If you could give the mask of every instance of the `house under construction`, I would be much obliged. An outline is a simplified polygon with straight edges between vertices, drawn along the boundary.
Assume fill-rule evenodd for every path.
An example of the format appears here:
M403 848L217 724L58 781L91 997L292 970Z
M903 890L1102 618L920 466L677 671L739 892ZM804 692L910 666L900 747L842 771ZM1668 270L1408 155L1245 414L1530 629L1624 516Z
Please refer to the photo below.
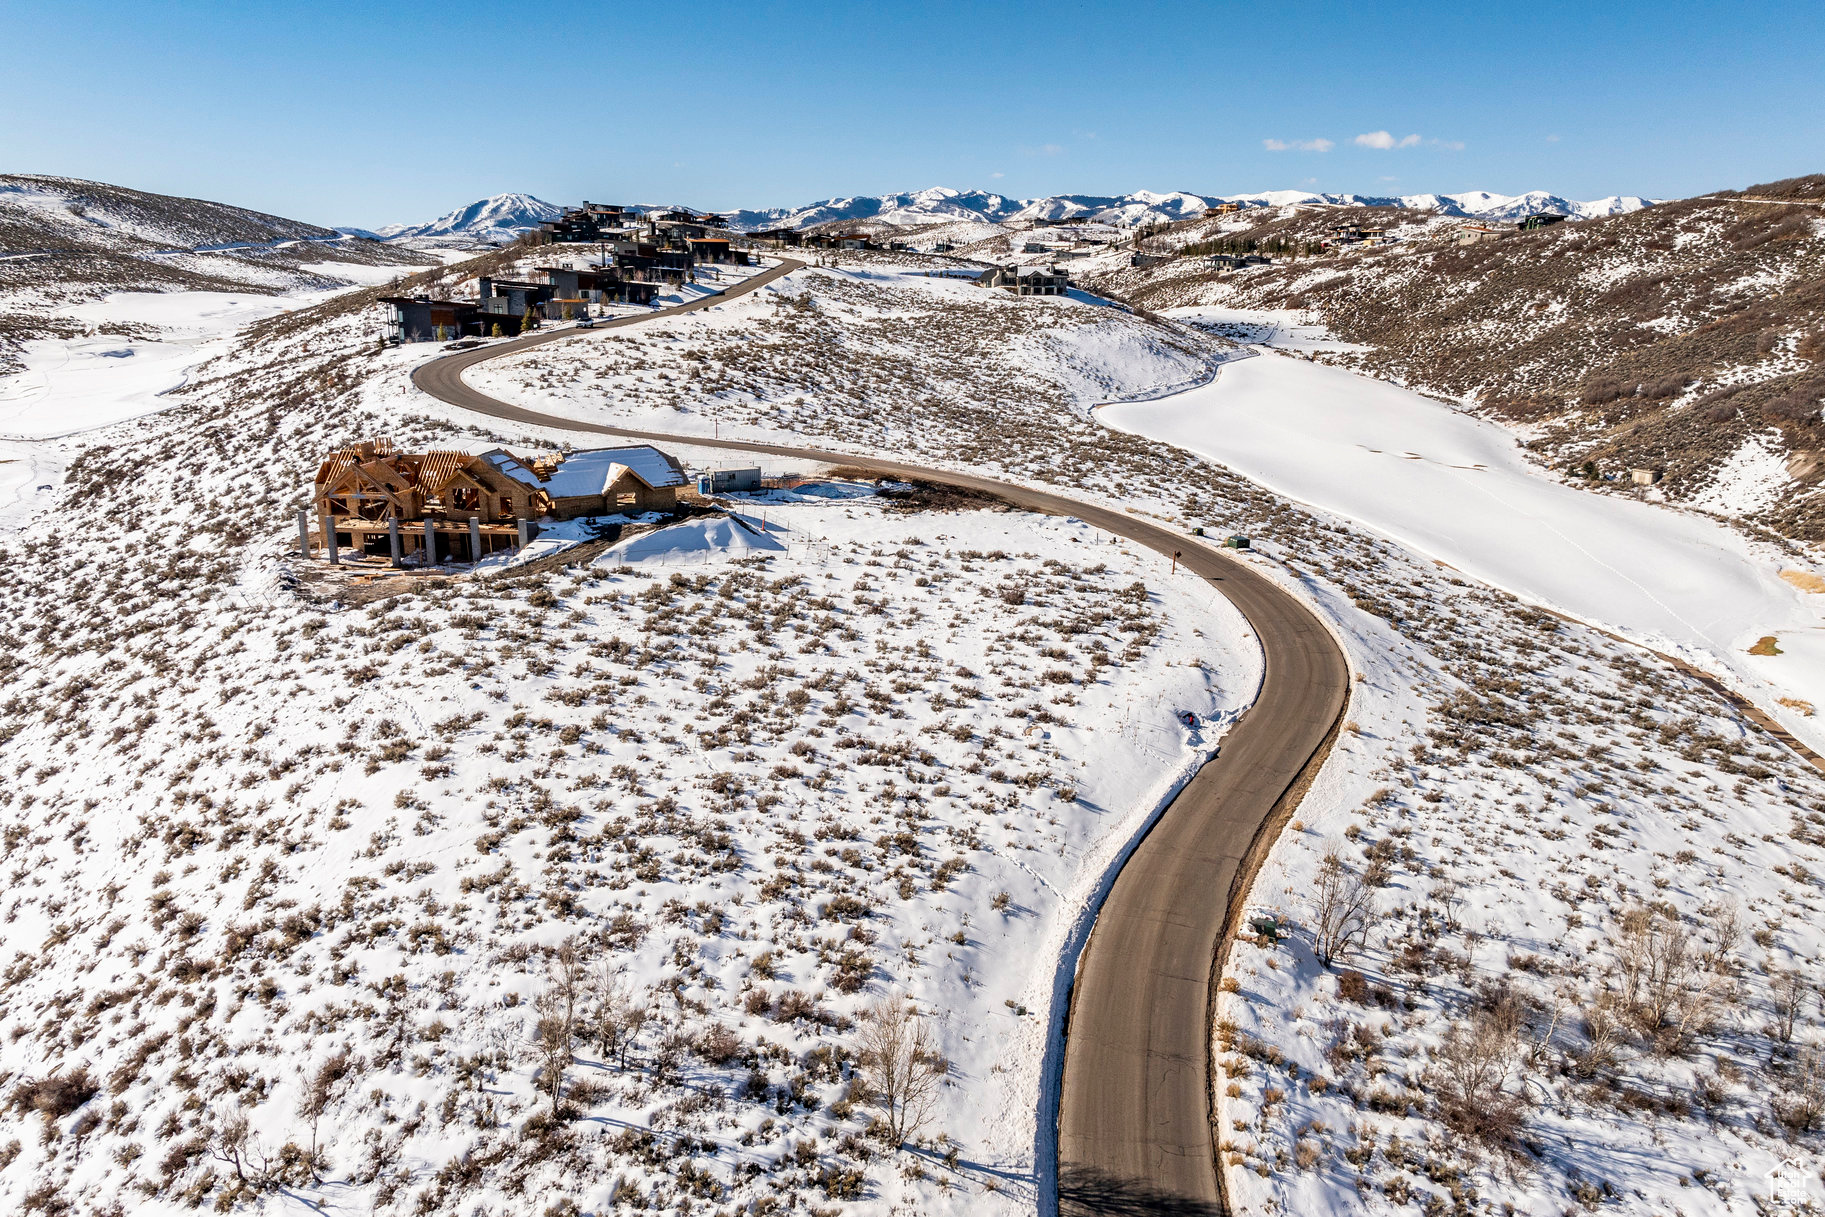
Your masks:
M332 563L344 548L392 560L395 565L425 565L448 561L473 563L490 554L524 546L536 536L539 522L617 513L675 510L677 488L685 484L684 470L673 457L647 445L573 452L544 458L522 458L500 447L474 455L457 451L401 452L388 440L377 440L336 451L321 463L314 483L315 541ZM300 547L308 554L313 542L308 518L300 511Z

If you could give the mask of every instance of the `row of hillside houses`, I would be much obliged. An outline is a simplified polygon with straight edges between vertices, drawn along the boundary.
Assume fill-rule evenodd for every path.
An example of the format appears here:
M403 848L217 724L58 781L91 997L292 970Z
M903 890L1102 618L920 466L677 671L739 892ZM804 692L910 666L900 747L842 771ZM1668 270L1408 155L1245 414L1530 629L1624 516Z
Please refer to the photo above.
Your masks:
M427 341L511 335L546 321L581 320L613 304L651 305L663 288L694 281L700 266L749 265L749 253L733 246L724 218L680 210L645 213L631 207L586 203L540 226L537 238L549 247L594 246L594 260L566 261L535 267L527 280L482 277L476 301L436 300L425 297L385 297L379 302L389 310L383 335L390 342Z
M313 500L317 546L333 562L344 549L391 559L395 563L475 562L489 554L523 547L536 535L538 522L622 513L675 511L677 488L686 484L685 470L673 456L646 445L579 451L542 458L523 458L499 447L476 455L455 451L401 452L388 440L375 440L336 451L322 461L315 478ZM308 516L300 511L301 547L307 554L313 546Z
M780 248L798 248L847 251L877 251L882 250L906 252L915 251L914 243L893 238L883 242L877 236L864 232L804 232L786 227L756 231L746 234L752 240L766 242ZM941 242L932 247L932 252L946 252L953 248L952 244Z
M745 235L753 241L764 242L779 248L802 248L828 250L880 250L886 248L905 248L904 243L894 242L885 246L869 234L862 232L805 232L791 228L776 228L751 232Z

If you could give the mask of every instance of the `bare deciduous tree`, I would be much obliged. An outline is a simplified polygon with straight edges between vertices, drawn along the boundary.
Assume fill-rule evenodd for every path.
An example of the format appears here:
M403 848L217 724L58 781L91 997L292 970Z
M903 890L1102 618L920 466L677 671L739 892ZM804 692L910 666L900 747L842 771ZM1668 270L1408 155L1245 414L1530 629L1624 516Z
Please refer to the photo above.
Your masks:
M1506 1088L1519 1056L1524 1011L1519 1000L1509 996L1489 1009L1479 1012L1468 1027L1458 1023L1449 1027L1439 1048L1432 1055L1432 1071L1441 1120L1453 1130L1492 1145L1512 1146L1519 1136L1526 1104L1520 1095Z
M1733 907L1712 913L1710 926L1716 945L1702 950L1693 931L1680 921L1653 907L1628 910L1622 920L1616 977L1627 1013L1657 1052L1682 1053L1689 1049L1694 1039L1710 1027L1736 988L1732 956L1740 931L1740 918Z
M571 1059L574 1037L574 1024L565 1017L566 1004L560 992L554 986L539 993L534 1002L535 1017L533 1027L532 1045L540 1076L540 1083L551 1101L553 1117L558 1113L565 1071Z
M1586 1039L1586 1046L1572 1057L1574 1070L1582 1077L1592 1077L1609 1069L1615 1064L1618 1051L1626 1039L1626 1026L1618 1010L1624 1003L1615 993L1600 992L1583 1013L1583 1029Z
M310 1133L309 1165L313 1179L320 1179L323 1162L318 1146L318 1128L321 1119L346 1089L352 1066L349 1052L345 1047L327 1058L315 1072L301 1076L301 1091L298 1103L298 1115L309 1122Z
M1780 1078L1780 1094L1773 1102L1776 1117L1795 1135L1813 1131L1825 1124L1825 1054L1809 1046L1799 1054L1791 1070Z
M250 1134L249 1122L244 1111L238 1106L223 1113L217 1120L210 1148L211 1155L218 1160L231 1165L239 1182L248 1187L265 1187L270 1181L268 1163L258 1143Z
M1814 985L1797 969L1776 973L1771 980L1776 1020L1773 1030L1775 1036L1782 1044L1791 1043L1798 1019L1808 999L1814 991Z
M1332 848L1321 861L1314 896L1314 948L1321 962L1327 966L1363 948L1376 914L1373 891L1361 876L1352 874L1336 850Z
M880 1114L879 1123L883 1135L895 1148L914 1137L929 1117L939 1089L949 1071L948 1061L939 1053L922 1016L904 997L889 997L875 1001L864 1011L859 1024L859 1066L871 1099Z
M590 990L592 1005L588 1022L590 1038L597 1044L605 1060L613 1056L619 1068L625 1068L627 1055L635 1037L648 1016L646 1005L635 1000L621 976L606 957L591 977Z
M550 1099L554 1118L558 1115L565 1071L571 1060L578 1023L579 1010L587 975L582 953L573 937L560 944L553 953L550 963L548 985L534 1000L533 1047L540 1071L540 1079Z

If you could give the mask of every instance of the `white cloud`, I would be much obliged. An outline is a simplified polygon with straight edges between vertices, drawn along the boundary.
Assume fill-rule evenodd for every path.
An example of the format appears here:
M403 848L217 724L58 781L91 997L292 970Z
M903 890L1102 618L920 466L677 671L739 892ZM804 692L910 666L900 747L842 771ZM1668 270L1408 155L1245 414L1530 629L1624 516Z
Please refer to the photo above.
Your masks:
M1292 150L1312 152L1328 152L1334 145L1332 141L1322 138L1287 141L1269 138L1262 141L1266 150L1275 152Z
M1355 137L1353 142L1358 146L1381 150L1412 147L1422 143L1422 137L1416 133L1397 138L1385 129L1373 132L1360 134Z

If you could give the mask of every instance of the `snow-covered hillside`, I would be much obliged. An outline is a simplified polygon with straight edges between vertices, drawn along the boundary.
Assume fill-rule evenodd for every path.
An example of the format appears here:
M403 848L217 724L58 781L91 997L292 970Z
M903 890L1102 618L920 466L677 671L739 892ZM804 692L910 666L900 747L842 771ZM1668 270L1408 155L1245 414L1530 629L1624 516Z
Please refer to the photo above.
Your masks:
M1825 541L1825 427L1819 422L1825 384L1825 177L1815 176L1659 204L1651 210L1564 223L1536 232L1478 231L1416 211L1389 212L1390 244L1353 249L1321 245L1336 218L1362 224L1371 213L1262 213L1183 226L1150 241L1161 260L1142 268L1114 259L1075 272L1082 281L1153 309L1208 306L1323 323L1345 343L1321 356L1475 408L1515 429L1542 463L1582 472L1581 485L1614 493L1646 494L1741 517L1795 539ZM1274 264L1230 272L1200 255L1226 250L1267 252ZM1631 468L1662 475L1651 491L1630 484Z
M89 436L55 502L58 527L0 539L0 678L10 894L0 934L0 1088L18 1131L0 1137L0 1207L48 1213L103 1209L404 1213L682 1211L1026 1214L1044 1206L1044 1055L1070 972L1084 880L1209 743L1170 722L1181 701L1225 722L1256 678L1245 635L1210 584L1062 518L1036 519L968 498L823 483L594 560L579 547L493 578L333 575L293 560L291 513L324 447L382 433L406 445L554 445L571 435L510 433L416 393L408 375L434 348L375 349L366 293L263 323L173 398L179 408ZM1825 780L1689 674L1644 651L1544 612L1336 514L1295 503L1187 450L1103 426L1090 406L1200 382L1231 343L1080 297L1026 298L915 274L931 261L872 253L792 275L717 308L552 343L473 371L475 383L535 408L900 456L1066 490L1181 530L1252 535L1246 561L1316 606L1358 676L1336 748L1254 891L1259 914L1225 984L1218 1118L1232 1200L1252 1213L1420 1210L1725 1214L1779 1158L1799 1159L1816 1202L1825 1092L1817 985ZM861 1059L876 1002L910 994L949 1069L923 1135L899 1151ZM417 282L452 295L513 258L500 252ZM1325 891L1347 895L1363 928L1320 907Z
M1024 403L1069 401L1087 422L1091 406L1113 399L1148 396L1207 377L1214 344L1088 299L1024 299L880 260L863 269L804 271L789 280L798 290L768 290L653 327L549 346L481 365L466 375L475 387L513 401L535 394L580 419L615 422L685 434L758 437L782 425L798 434L879 442L889 448L903 440L902 422L868 402L840 403L900 359L926 365L919 392L952 408L1012 411ZM923 323L933 314L946 318L941 328Z
M132 359L130 339L153 339L165 316L189 316L197 307L183 302L116 307L104 302L110 294L185 293L213 299L202 311L219 314L234 298L255 311L287 307L269 299L281 295L318 293L383 279L431 260L424 254L225 204L156 194L72 178L0 175L0 404L40 395L42 385L26 390L3 378L26 368L39 373L62 365L62 342L86 342L116 359ZM42 433L42 427L13 431L0 421L0 436ZM69 416L52 429L61 432L82 424Z
M152 194L75 178L29 175L0 175L0 255L106 250L136 254L214 250L287 241L328 240L338 235L332 230L220 203Z
M1651 205L1649 200L1634 196L1615 196L1588 202L1572 201L1540 190L1509 196L1480 192L1382 197L1286 190L1227 195L1140 191L1120 196L1058 195L1035 199L1015 199L991 193L939 187L908 193L830 199L798 207L730 212L732 226L746 231L786 226L798 228L835 221L871 221L912 227L967 219L1018 225L1038 219L1087 218L1128 226L1193 218L1222 202L1236 202L1252 208L1318 204L1405 208L1492 220L1511 220L1548 211L1582 218L1630 211Z
M1498 1198L1518 1211L1562 1212L1569 1201L1631 1214L1728 1212L1731 1201L1767 1196L1766 1173L1788 1158L1808 1165L1799 1185L1816 1200L1825 1100L1825 1031L1813 1001L1820 956L1817 876L1825 862L1825 779L1683 670L1598 632L1529 607L1445 564L1321 511L1308 511L1170 446L1084 424L1080 396L1053 382L1037 347L1022 379L963 336L993 330L977 313L873 270L794 277L751 342L739 327L681 330L605 350L598 381L574 351L545 347L491 387L518 400L553 400L664 426L814 437L820 445L892 450L1106 498L1186 528L1253 535L1253 563L1315 603L1344 641L1358 677L1344 734L1253 894L1264 930L1238 946L1217 1032L1222 1156L1238 1211L1353 1213L1371 1196L1433 1212ZM1007 302L1073 327L1071 301ZM1656 959L1658 996L1646 1001L1637 978ZM842 351L840 366L807 366L806 352Z

